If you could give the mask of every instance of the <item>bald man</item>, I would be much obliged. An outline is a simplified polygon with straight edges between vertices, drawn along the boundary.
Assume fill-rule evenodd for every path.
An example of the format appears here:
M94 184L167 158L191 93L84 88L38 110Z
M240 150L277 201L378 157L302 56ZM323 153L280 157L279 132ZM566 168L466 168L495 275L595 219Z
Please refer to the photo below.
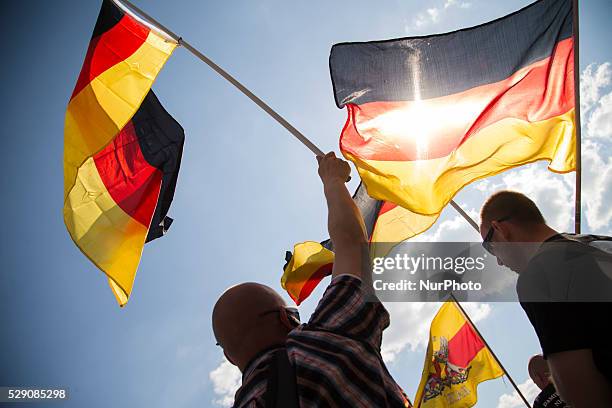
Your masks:
M529 375L532 380L538 387L541 391L534 401L533 408L563 408L568 406L559 396L551 379L550 374L550 370L546 361L541 354L533 356L529 361L528 366Z
M319 175L322 181L328 208L328 230L336 252L331 281L308 323L300 324L298 314L286 305L281 296L269 287L255 283L244 283L228 289L218 300L213 311L213 328L218 344L223 348L226 358L242 371L242 384L235 396L234 407L409 407L408 398L390 375L382 359L380 352L383 331L389 324L389 314L371 293L369 259L365 229L362 217L345 185L350 173L349 164L330 153L319 159Z
M597 293L604 299L612 294L611 282L600 266L611 260L609 254L560 234L548 225L535 203L525 195L512 191L501 191L492 195L482 207L480 231L484 248L496 257L499 263L518 273L517 290L521 305L535 330L556 388L561 398L574 408L612 407L612 353L607 335L602 333L602 324L609 321L612 310L612 301L587 302L584 296Z

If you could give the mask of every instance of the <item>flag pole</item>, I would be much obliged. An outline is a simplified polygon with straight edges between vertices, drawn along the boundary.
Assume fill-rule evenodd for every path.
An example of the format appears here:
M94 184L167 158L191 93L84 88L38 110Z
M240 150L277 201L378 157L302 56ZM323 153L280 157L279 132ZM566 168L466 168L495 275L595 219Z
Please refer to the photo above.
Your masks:
M487 342L469 316L463 308L460 303L455 297L453 293L451 292L449 297L453 300L472 327L476 332L482 341L505 374L525 404L528 408L532 408L528 401L520 390L515 382Z
M579 54L579 9L578 0L572 0L573 18L574 64L574 83L575 105L575 128L576 146L575 203L575 233L580 235L581 231L581 128L580 105L580 77Z
M180 45L206 64L234 86L258 106L267 113L301 142L313 153L317 156L323 156L324 152L304 135L268 105L232 76L197 49L188 42L128 0L112 0L120 6L125 5L147 20L147 22L170 37ZM458 204L451 200L451 204L468 223L478 231L480 230L477 224Z
M288 122L268 105L237 80L185 40L170 30L148 14L128 0L114 0L114 1L123 3L146 19L151 24L157 27L198 58L233 85L252 101L267 113L301 142L317 156L322 156L325 154L304 135Z
M457 204L454 200L451 200L450 203L455 210L461 215L462 215L467 222L479 233L480 231L478 224Z

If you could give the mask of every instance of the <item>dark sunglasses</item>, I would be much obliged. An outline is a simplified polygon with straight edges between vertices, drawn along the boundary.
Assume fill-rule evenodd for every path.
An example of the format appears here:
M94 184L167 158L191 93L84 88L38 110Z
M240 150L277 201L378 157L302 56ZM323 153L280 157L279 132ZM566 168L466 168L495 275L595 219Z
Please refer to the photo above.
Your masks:
M285 306L285 307L273 309L273 310L266 311L261 313L260 316L262 316L273 313L280 313L280 309L284 309L286 313L287 318L292 321L290 322L296 326L300 325L300 317L298 309L294 307Z
M291 324L293 324L297 327L300 323L300 317L298 309L294 307L283 307L286 312L287 317L291 322ZM280 313L280 308L276 308L276 309L265 311L259 314L259 316L264 316L273 313ZM220 343L217 342L216 345L222 347Z
M491 225L482 243L483 248L488 252L493 255L495 255L493 249L492 239L494 234L494 229L492 225ZM502 222L510 220L513 216L506 216L499 219L493 221L499 222Z

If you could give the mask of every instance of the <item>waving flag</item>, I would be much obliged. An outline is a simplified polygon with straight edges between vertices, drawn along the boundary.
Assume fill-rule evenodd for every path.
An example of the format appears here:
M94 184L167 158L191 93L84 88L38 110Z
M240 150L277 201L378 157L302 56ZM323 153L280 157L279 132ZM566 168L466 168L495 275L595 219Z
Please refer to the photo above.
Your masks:
M370 243L370 256L383 256L396 244L422 232L430 227L437 220L437 216L424 216L410 212L394 204L373 199L369 196L364 185L360 184L355 193L353 198L363 217ZM311 294L314 289L323 278L331 274L333 265L334 257L332 241L328 239L320 243L311 241L295 244L293 252L286 252L286 262L281 280L281 285L295 302L298 305Z
M574 80L574 46L572 30L572 0L540 0L515 13L482 25L445 34L383 41L335 44L331 49L330 66L336 104L340 108L347 107L348 118L341 134L340 146L345 157L354 162L372 198L393 202L418 214L438 214L460 189L472 181L538 160L548 160L550 171L567 172L575 169Z
M104 0L77 83L67 108L64 133L64 220L71 237L83 253L108 276L110 285L120 305L127 304L145 241L160 237L172 221L166 216L172 198L179 168L184 136L183 129L164 109L150 89L157 75L177 44L162 33L150 27L111 0Z
M431 323L429 342L421 381L415 399L415 408L465 408L473 406L477 401L477 385L484 381L502 376L504 372L482 340L460 310L454 301L448 301L443 304Z

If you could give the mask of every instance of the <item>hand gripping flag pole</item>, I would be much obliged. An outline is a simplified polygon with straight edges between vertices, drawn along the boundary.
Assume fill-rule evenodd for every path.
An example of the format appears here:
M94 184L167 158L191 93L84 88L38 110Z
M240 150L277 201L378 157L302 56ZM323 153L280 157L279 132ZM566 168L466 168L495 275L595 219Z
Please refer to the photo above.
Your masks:
M120 7L127 7L140 15L145 20L144 22L161 31L169 36L216 72L233 85L247 97L267 113L301 142L313 153L317 156L323 156L324 152L320 149L298 130L263 101L237 80L188 42L170 30L158 21L136 6L130 0L114 0L112 1ZM452 199L451 204L456 211L478 232L479 228L477 223Z

